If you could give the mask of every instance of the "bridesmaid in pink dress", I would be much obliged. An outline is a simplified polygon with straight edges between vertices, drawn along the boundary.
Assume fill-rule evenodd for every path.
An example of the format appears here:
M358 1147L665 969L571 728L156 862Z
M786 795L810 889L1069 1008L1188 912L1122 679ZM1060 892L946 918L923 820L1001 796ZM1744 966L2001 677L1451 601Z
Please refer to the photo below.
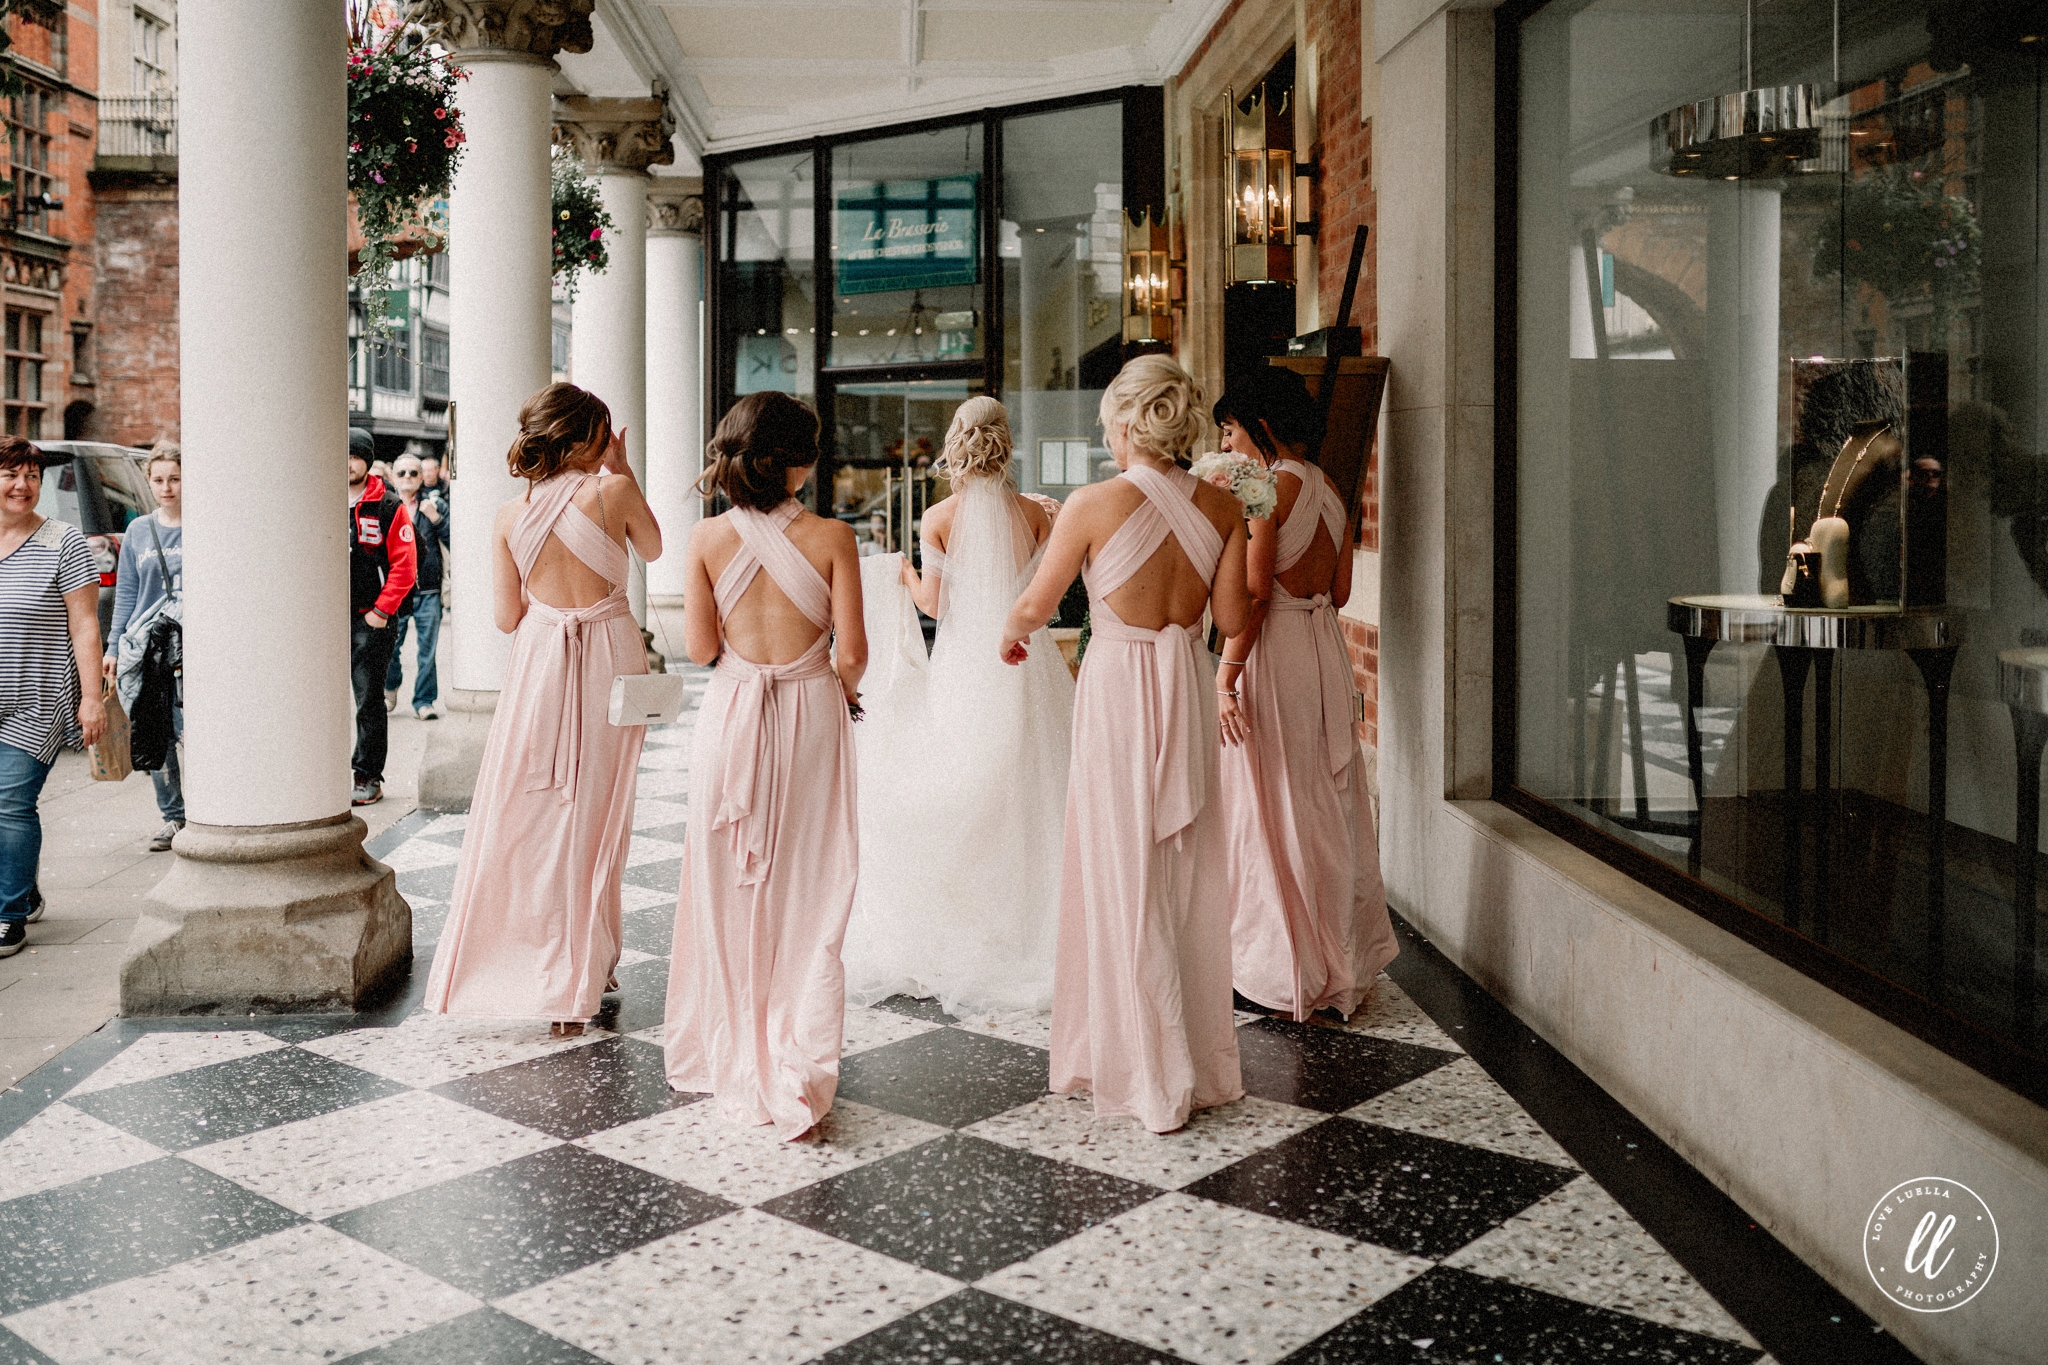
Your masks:
M722 1115L740 1124L772 1125L781 1139L797 1139L828 1113L836 1095L844 1021L844 975L840 953L858 871L854 748L849 713L866 660L857 544L849 526L808 513L795 498L818 460L816 416L788 395L766 391L745 397L723 418L708 449L706 484L724 495L733 509L697 525L688 543L686 646L693 661L718 665L700 708L691 754L688 828L667 995L666 1073L672 1088L711 1093Z
M662 554L661 533L625 461L623 432L613 433L605 404L574 385L557 383L528 399L508 461L514 473L531 480L527 494L500 507L494 528L493 607L496 625L515 638L472 800L449 916L430 973L424 1006L431 1011L459 1016L548 1020L555 1036L578 1036L599 1006L621 949L621 878L631 833L636 777L645 729L608 724L608 697L615 675L647 671L643 642L626 600L627 542L649 562Z
M1353 706L1354 682L1337 615L1351 589L1353 524L1331 479L1305 460L1317 423L1312 400L1298 375L1271 368L1223 396L1214 412L1228 449L1268 461L1278 474L1279 502L1272 518L1252 523L1247 563L1253 609L1247 630L1227 642L1219 675L1222 802L1227 825L1228 881L1235 893L1232 930L1235 988L1255 1003L1302 1021L1321 1008L1349 1017L1364 1003L1378 974L1399 952L1387 909Z
M1091 635L1077 684L1054 988L1050 1088L1057 1093L1091 1090L1096 1114L1134 1117L1155 1133L1179 1129L1194 1110L1234 1101L1243 1095L1230 987L1229 890L1225 880L1225 837L1217 783L1212 664L1201 637L1205 608L1229 635L1242 630L1250 609L1244 573L1246 529L1238 501L1176 466L1200 432L1199 392L1189 375L1165 356L1143 356L1129 362L1104 393L1100 414L1122 477L1074 491L1056 522L1041 567L1009 616L1001 646L1007 662L1021 662L1028 636L1048 622L1077 572L1083 572L1090 597Z

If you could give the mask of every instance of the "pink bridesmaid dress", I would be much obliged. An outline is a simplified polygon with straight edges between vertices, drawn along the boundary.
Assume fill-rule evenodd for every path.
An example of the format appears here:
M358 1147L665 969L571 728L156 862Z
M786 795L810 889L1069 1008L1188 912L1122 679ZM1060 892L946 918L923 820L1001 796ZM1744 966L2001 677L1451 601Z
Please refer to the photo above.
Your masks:
M1154 1133L1179 1129L1194 1110L1233 1101L1243 1095L1230 985L1229 889L1225 881L1224 831L1216 783L1213 667L1197 626L1145 630L1122 622L1107 601L1172 536L1205 582L1213 582L1224 541L1193 503L1194 475L1139 466L1123 473L1146 497L1083 572L1090 599L1091 633L1076 691L1052 1018L1051 1088L1056 1093L1091 1090L1096 1114L1135 1117Z
M621 949L621 875L627 856L644 728L611 726L606 715L614 676L647 671L644 645L626 598L627 553L571 501L589 474L571 470L535 484L507 541L523 585L550 534L614 589L597 605L569 610L531 598L518 628L474 791L451 906L427 985L425 1008L450 1015L574 1022L595 1015Z
M798 660L778 665L754 664L725 644L701 706L691 754L688 833L674 932L666 1011L666 1074L673 1088L712 1093L722 1114L740 1124L771 1125L784 1140L799 1137L831 1110L838 1080L846 992L840 950L853 901L857 868L854 743L846 703L831 663L831 596L827 583L784 533L800 509L793 500L766 514L742 507L728 513L743 543L713 587L721 623L762 571L822 633Z
M1399 952L1387 908L1354 713L1352 668L1329 594L1297 598L1276 580L1264 625L1244 668L1241 687L1251 726L1247 744L1222 747L1221 777L1229 882L1235 893L1232 929L1234 985L1248 999L1301 1020L1325 1006L1349 1017L1366 998L1377 975ZM1276 575L1298 565L1323 527L1337 547L1343 545L1343 501L1326 474L1300 461L1282 460L1276 468L1302 480L1302 491L1278 535Z

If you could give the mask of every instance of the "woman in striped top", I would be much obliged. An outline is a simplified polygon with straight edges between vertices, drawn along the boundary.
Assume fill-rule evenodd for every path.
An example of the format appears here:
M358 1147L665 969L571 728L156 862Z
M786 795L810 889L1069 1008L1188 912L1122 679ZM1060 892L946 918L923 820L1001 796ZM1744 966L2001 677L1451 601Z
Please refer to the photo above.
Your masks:
M41 451L19 436L0 437L0 958L18 953L24 942L41 842L37 800L59 749L67 744L84 748L104 735L107 720L98 685L102 666L98 613L99 574L81 529L37 514L45 462ZM94 683L81 695L80 678Z

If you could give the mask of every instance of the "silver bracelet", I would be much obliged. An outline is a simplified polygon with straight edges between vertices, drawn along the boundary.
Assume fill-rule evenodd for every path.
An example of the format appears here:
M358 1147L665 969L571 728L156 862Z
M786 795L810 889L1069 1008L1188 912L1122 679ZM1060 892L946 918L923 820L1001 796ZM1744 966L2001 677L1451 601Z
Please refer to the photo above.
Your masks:
M1239 697L1239 693L1235 690L1227 690L1218 689L1215 694L1221 697L1229 697L1235 699Z

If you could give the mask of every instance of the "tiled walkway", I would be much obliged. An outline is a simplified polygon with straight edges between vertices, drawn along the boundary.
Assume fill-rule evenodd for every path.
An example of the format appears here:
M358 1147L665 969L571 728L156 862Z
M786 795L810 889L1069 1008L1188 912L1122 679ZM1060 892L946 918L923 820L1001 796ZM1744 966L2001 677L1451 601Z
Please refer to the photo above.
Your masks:
M1092 1118L1086 1101L1044 1095L1046 1021L949 1021L914 1000L849 1013L840 1105L812 1139L788 1144L729 1124L664 1084L658 1034L682 838L686 717L649 738L629 872L623 990L592 1037L550 1043L542 1027L459 1024L397 1004L376 1018L250 1020L230 1031L174 1021L122 1021L71 1049L0 1113L0 1365L24 1361L630 1362L1401 1362L1758 1362L1764 1350L1607 1192L1390 979L1351 1027L1300 1026L1245 1014L1239 1034L1249 1095L1166 1138ZM387 859L415 910L420 982L444 915L465 820L417 815L392 831Z

